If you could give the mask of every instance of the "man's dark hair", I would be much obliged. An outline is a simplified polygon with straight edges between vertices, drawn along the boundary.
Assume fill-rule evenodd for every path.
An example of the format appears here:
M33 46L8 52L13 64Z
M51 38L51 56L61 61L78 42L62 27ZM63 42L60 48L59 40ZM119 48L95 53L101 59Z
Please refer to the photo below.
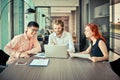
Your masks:
M28 23L27 27L31 27L31 26L39 28L39 24L37 22L33 21L32 21Z

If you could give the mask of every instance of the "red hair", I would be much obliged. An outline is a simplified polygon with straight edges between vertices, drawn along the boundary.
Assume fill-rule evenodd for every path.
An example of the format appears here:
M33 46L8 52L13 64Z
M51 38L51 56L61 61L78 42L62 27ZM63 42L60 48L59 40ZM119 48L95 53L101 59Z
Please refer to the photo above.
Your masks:
M96 24L90 23L92 24L85 25L90 28L94 34L93 36L97 39L102 39L106 44L106 40L105 39L101 34L98 29L98 26Z

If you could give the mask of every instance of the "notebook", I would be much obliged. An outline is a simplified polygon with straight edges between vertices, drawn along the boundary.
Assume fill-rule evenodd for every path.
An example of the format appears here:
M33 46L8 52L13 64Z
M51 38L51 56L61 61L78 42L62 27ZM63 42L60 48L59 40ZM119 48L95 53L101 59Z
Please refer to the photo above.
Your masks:
M44 45L45 53L46 57L57 58L68 58L67 49L65 45Z
M49 62L49 59L33 59L33 61L28 65L33 66L47 66Z

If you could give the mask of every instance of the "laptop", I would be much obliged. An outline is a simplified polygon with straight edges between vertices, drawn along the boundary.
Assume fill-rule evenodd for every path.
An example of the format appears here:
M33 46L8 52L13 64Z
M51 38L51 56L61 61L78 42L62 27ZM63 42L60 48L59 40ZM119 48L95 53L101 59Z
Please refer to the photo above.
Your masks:
M68 58L67 49L68 48L64 45L44 45L45 53L46 57L53 58Z

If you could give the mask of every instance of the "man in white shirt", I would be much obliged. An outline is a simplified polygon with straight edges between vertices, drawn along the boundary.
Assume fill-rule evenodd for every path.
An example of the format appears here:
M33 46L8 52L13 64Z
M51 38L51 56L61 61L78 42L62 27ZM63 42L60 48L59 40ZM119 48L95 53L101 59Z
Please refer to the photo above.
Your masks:
M54 32L49 35L49 39L48 44L57 45L63 45L67 46L68 49L66 50L69 52L75 52L74 44L73 41L72 36L68 31L67 33L64 29L64 22L61 20L57 19L55 20L54 20L53 24L53 28Z

